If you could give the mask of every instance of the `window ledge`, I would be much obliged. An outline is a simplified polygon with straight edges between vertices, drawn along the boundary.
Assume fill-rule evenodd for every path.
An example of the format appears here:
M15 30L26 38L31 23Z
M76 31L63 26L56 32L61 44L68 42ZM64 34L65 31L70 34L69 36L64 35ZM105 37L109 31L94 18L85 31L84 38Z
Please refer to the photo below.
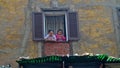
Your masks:
M68 41L44 41L44 43L68 43Z

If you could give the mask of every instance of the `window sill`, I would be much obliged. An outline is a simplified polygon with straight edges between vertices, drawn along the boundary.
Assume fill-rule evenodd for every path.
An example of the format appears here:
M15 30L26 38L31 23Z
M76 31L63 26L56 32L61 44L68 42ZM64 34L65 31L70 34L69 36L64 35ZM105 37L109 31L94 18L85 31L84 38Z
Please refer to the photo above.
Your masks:
M44 43L68 43L68 41L44 41Z

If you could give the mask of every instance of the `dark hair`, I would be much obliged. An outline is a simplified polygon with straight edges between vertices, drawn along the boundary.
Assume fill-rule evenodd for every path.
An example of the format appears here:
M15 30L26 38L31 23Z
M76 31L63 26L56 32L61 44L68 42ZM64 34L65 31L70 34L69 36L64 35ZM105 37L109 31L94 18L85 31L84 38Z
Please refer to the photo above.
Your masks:
M52 31L55 32L52 30L48 30L48 34L49 33Z
M64 30L60 29L56 32L58 33L60 30L63 34L63 31Z

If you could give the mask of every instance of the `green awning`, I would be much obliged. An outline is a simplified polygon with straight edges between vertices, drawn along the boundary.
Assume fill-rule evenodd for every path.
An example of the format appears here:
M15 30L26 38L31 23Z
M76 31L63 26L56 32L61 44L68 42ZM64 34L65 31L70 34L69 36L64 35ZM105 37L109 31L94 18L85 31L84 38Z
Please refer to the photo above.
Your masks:
M101 54L100 55L90 56L68 56L70 57L64 56L49 56L36 58L30 59L21 59L16 61L17 63L22 64L28 64L41 63L56 63L59 62L57 63L61 62L60 63L64 61L66 63L81 63L94 62L108 63L120 63L120 58L115 58L107 55Z

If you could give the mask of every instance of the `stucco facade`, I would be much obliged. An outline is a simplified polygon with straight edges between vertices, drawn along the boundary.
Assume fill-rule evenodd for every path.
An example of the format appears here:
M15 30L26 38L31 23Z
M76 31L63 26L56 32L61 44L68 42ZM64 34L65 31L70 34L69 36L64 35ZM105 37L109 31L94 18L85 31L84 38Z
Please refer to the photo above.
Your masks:
M119 37L120 39L119 32L120 34L118 27L117 29L118 23L117 11L116 8L119 7L119 3L120 4L119 0L57 0L58 2L58 6L62 8L69 8L73 11L77 11L79 15L79 28L80 40L75 42L71 42L72 52L73 54L78 53L79 55L85 52L88 52L96 54L107 54L112 56L119 57L120 53L120 46ZM34 42L32 39L32 18L31 13L34 12L39 12L41 11L40 8L49 8L50 6L50 0L6 0L0 0L0 14L1 12L0 19L0 60L3 62L0 62L0 65L5 64L11 64L15 66L13 67L17 67L15 60L20 56L29 56L33 58L35 57L42 56L42 46L44 46L43 43L39 42Z

